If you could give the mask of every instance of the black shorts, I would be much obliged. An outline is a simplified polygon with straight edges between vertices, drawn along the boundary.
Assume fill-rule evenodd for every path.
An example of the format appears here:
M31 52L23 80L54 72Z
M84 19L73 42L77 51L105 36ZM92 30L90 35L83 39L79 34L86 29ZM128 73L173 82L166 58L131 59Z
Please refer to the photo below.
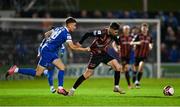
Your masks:
M89 59L88 69L94 69L101 63L107 64L109 62L114 59L114 58L107 53L103 53L99 54L91 54L90 61Z
M122 65L124 65L129 64L130 60L130 58L125 57L121 57L121 61Z
M146 59L146 57L135 57L135 64L133 65L138 66L139 66L139 64L142 60L144 62Z

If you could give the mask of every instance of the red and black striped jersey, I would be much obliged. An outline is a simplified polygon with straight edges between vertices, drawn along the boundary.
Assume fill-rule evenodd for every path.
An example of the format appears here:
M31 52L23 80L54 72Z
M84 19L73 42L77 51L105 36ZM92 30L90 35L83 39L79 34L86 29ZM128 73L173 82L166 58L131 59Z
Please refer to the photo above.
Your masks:
M92 44L91 43L90 49L91 47L91 52L94 54L99 54L105 52L107 52L108 48L110 47L113 40L115 40L117 43L117 38L113 36L108 34L108 29L104 29L102 30L94 31L94 35L96 35L96 37Z
M140 41L141 42L140 45L136 45L135 52L135 57L147 57L149 54L150 49L149 48L149 44L152 43L152 37L149 35L145 36L147 35L139 34L136 39L136 41Z
M108 29L106 27L105 29L99 30L95 30L92 32L88 32L82 36L79 42L81 44L89 37L95 37L95 38L90 47L92 55L93 54L99 54L105 52L107 52L108 49L111 45L112 41L115 41L118 45L118 41L116 36L113 36L108 33Z
M125 36L124 35L120 36L120 38L118 40L121 48L120 49L120 56L123 57L129 58L130 56L131 49L132 45L131 47L130 43L132 40L132 36L128 35L130 36Z

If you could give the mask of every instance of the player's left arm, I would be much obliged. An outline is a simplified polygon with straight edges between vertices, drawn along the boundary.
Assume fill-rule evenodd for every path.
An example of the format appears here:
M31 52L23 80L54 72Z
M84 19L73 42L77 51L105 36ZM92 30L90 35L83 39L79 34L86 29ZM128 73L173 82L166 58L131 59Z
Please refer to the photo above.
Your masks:
M153 46L153 42L152 37L150 38L149 49L152 50Z
M54 31L55 27L53 25L50 30L44 33L45 39L47 39Z
M83 35L80 40L78 44L78 45L82 45L85 40L90 37L100 37L104 32L101 30L95 30L92 32L88 32Z
M50 30L44 33L45 39L47 39L53 32L53 30Z

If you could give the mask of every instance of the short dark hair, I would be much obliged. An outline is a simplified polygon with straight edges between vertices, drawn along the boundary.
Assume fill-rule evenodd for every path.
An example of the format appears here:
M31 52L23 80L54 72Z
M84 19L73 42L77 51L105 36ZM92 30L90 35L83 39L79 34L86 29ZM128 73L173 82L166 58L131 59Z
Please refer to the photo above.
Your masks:
M70 17L66 18L65 22L66 24L73 23L77 23L75 19L73 17Z
M118 23L114 22L113 21L110 25L110 29L111 28L115 30L119 30L120 26Z
M142 23L141 26L149 27L150 26L146 23Z

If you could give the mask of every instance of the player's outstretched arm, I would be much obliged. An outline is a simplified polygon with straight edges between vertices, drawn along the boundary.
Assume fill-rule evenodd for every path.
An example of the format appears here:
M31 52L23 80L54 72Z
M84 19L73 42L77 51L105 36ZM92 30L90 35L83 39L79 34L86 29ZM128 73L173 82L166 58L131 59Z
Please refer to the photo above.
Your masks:
M131 44L129 45L140 45L142 43L140 41L134 42L133 41L129 43Z
M53 31L51 30L48 31L44 33L46 39L51 35Z
M90 51L90 48L89 47L85 48L80 47L76 45L71 41L68 41L67 43L69 47L73 50L80 51Z

